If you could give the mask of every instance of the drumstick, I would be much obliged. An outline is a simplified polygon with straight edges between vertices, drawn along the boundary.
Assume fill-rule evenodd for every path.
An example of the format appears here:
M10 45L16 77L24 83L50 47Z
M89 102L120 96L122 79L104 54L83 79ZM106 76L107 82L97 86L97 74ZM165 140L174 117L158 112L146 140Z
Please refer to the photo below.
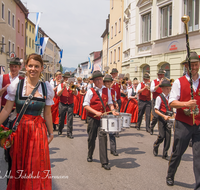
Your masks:
M107 111L109 112L105 112L101 115L108 115L106 114L113 112L111 111ZM97 115L96 115L93 117L97 117Z

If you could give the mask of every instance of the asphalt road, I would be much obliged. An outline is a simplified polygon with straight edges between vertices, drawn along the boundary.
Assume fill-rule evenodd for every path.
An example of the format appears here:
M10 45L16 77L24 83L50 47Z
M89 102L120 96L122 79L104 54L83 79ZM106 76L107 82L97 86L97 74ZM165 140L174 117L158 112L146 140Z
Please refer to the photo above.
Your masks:
M175 177L175 185L169 188L166 184L166 177L168 165L168 161L162 159L162 153L163 145L160 146L158 155L156 158L153 154L153 144L157 137L158 132L156 126L154 136L147 133L144 127L144 122L139 132L134 128L130 128L120 133L120 137L116 139L117 141L117 151L120 156L114 156L110 154L109 138L108 141L108 156L111 168L112 169L108 171L102 168L99 159L99 150L98 137L96 141L96 146L93 157L93 162L89 163L87 161L87 124L76 117L74 119L74 139L67 138L66 133L66 126L63 132L63 135L59 136L54 132L55 136L50 146L50 152L53 181L53 190L113 190L142 190L171 190L194 189L195 181L193 171L193 161L192 150L189 146L182 158L182 160ZM6 162L4 160L3 149L0 149L0 176L4 176L7 166ZM0 179L0 190L6 189L6 179ZM173 142L173 138L172 136L171 146ZM171 148L170 147L169 156L171 152Z

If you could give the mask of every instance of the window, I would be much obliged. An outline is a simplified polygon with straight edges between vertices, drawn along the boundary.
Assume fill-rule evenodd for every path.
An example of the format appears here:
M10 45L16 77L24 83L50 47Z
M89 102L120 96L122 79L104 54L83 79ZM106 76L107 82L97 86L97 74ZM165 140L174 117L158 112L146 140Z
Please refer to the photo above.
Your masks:
M111 40L113 37L113 25L111 28Z
M26 35L26 45L28 48L28 37Z
M18 33L20 33L20 20L18 20Z
M32 27L32 32L34 35L34 27Z
M26 22L26 29L28 29L28 22Z
M32 40L32 49L34 49L34 40Z
M21 49L21 58L23 58L23 49Z
M10 55L11 49L11 43L12 42L8 41L8 49Z
M4 53L5 51L5 46L4 45L5 41L5 37L2 36L2 49Z
M121 17L119 20L119 34L121 31Z
M24 34L23 33L24 29L24 25L22 23L22 37Z
M15 16L13 14L12 19L12 27L15 28Z
M110 53L110 64L112 64L112 50Z
M15 52L15 44L13 42L12 47L12 52Z
M190 21L188 23L188 30L191 31L198 30L199 28L199 8L200 0L184 0L184 14L188 15L189 17L190 15Z
M142 16L142 42L146 42L151 41L151 13L149 13Z
M117 34L117 21L115 24L115 37Z
M19 46L17 49L17 57L19 57Z
M116 63L116 49L114 49L114 63Z
M149 73L150 75L150 67L151 66L147 65L143 67L143 76L145 73Z
M9 10L8 11L8 24L11 25L11 20L10 16L11 14Z
M120 47L118 47L118 63L120 60Z
M4 10L5 12L5 6L2 2L2 19L5 19Z
M31 38L29 38L29 46L31 49Z
M166 77L169 79L170 79L170 64L169 63L165 63L165 64L161 66L161 70L162 69L166 71L165 76Z
M162 8L161 9L161 37L165 37L173 35L172 34L172 6L171 4Z
M29 25L29 30L31 33L31 25Z

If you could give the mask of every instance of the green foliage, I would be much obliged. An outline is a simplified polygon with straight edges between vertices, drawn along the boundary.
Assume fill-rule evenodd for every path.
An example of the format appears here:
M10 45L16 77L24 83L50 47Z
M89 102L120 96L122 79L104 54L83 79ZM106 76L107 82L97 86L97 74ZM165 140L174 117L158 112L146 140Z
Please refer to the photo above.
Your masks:
M10 134L11 136L12 130L4 131L4 129L0 127L0 139L7 138Z

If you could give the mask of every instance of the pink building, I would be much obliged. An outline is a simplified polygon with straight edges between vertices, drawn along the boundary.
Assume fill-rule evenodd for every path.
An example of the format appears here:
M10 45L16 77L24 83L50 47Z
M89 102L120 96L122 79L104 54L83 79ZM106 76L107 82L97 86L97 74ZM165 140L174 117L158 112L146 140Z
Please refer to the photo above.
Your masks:
M16 39L16 43L15 48L16 56L24 60L25 62L26 48L26 42L25 44L26 35L25 30L26 32L25 19L27 18L28 14L28 9L26 9L26 8L20 0L14 0L16 4L16 16L15 23ZM23 65L22 66L23 68Z
M102 69L102 51L97 51L99 52L94 52L94 61L93 59L94 67L94 71L97 70L98 70L102 71L101 67Z

